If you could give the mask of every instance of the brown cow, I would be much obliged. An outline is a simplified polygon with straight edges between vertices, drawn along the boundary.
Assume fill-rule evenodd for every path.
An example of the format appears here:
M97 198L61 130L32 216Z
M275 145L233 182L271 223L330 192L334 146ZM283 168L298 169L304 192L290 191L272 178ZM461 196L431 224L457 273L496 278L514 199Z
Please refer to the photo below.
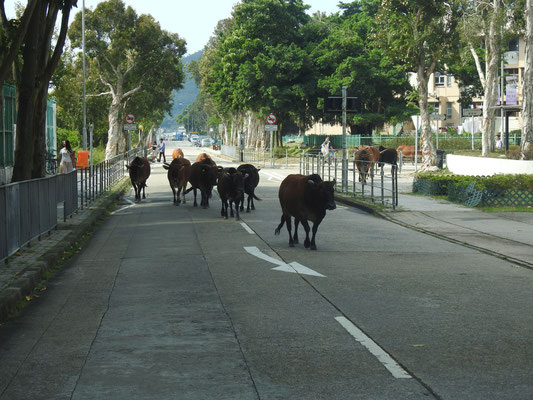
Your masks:
M397 148L398 155L401 151L402 153L402 157L410 157L414 158L415 152L415 147L414 145L410 146L406 145L402 145ZM422 154L420 147L417 152L420 157Z
M130 179L135 192L135 200L140 202L141 198L141 188L143 192L143 198L146 198L145 193L146 182L150 174L150 163L146 158L136 157L129 165L125 165L129 172Z
M189 182L192 187L185 191L184 195L188 193L192 190L194 191L194 201L193 206L197 207L197 189L199 189L201 193L201 201L200 205L204 208L208 208L213 186L216 185L217 179L217 174L223 167L217 167L215 162L210 157L192 164Z
M318 227L325 216L327 210L332 210L336 208L334 197L334 193L335 181L323 181L319 175L315 174L310 175L290 174L282 182L279 189L279 198L282 211L281 221L274 233L278 235L284 223L286 223L289 236L289 246L294 248L294 244L298 242L298 234L297 236L298 225L301 221L306 233L306 237L304 243L305 248L311 248L311 250L316 250L315 238ZM291 232L291 217L295 217L295 231L293 236ZM311 241L309 238L309 226L308 221L313 221L312 236Z
M181 204L180 193L183 193L183 203L186 204L185 193L186 187L190 176L191 170L191 165L190 161L184 158L175 158L170 164L166 163L162 166L168 171L167 175L169 182L171 188L173 192L173 201L175 205Z
M372 163L372 155L368 149L369 148L358 148L355 153L354 158L355 164L357 169L359 173L359 181L366 184L366 178L371 167Z
M212 161L211 156L207 153L203 152L203 153L198 154L197 159L196 157L195 162L198 162L207 159L214 163L214 161Z
M242 200L245 188L245 180L248 176L248 174L244 174L232 167L219 171L217 189L222 203L221 214L226 220L228 217L228 202L230 209L231 217L234 217L233 204L235 202L235 216L236 220L240 220L239 209L239 204Z
M175 159L180 158L184 158L184 154L181 148L177 148L173 150L172 154L172 158Z

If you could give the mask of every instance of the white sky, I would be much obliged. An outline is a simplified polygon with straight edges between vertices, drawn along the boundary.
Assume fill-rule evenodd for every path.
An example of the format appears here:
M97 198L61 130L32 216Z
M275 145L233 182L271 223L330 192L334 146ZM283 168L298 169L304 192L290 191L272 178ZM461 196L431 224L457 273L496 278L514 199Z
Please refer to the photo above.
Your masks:
M202 49L212 35L218 21L230 17L233 6L241 1L235 0L135 0L123 0L126 4L136 10L137 14L151 14L161 25L163 29L176 33L187 41L187 53L192 54ZM320 11L330 14L338 11L339 0L304 0L304 3L311 6L309 14ZM8 18L13 17L15 0L7 0L5 5ZM94 8L101 0L85 0L85 8ZM78 9L73 10L74 14L80 11L84 0L78 0Z

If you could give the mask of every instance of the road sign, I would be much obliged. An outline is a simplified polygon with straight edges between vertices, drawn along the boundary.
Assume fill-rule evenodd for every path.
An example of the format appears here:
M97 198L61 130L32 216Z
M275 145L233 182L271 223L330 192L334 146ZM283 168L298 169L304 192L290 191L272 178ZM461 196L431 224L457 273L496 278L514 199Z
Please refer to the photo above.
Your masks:
M266 122L268 125L272 125L276 124L277 120L277 117L272 113L271 113L267 116L266 121Z
M278 130L278 126L276 125L272 125L266 124L265 127L265 131L276 131Z
M439 120L441 121L446 119L446 115L442 114L430 114L430 120Z
M324 111L330 113L335 113L342 112L342 96L329 96L324 98ZM346 111L351 113L356 112L360 112L361 107L358 97L348 96L346 99Z
M136 130L137 128L136 124L124 124L124 130Z
M465 117L480 116L484 115L483 114L483 110L481 109L464 109L462 110L464 118Z
M131 113L127 113L125 117L125 121L127 124L131 124L135 123L135 115Z

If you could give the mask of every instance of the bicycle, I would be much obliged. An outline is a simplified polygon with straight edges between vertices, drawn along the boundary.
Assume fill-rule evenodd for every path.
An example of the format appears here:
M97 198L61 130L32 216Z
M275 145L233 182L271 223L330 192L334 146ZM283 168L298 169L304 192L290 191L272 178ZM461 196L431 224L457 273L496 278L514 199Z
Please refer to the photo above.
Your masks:
M55 175L57 172L57 165L58 159L54 158L54 154L53 153L49 153L45 160L45 166L46 174L49 175Z

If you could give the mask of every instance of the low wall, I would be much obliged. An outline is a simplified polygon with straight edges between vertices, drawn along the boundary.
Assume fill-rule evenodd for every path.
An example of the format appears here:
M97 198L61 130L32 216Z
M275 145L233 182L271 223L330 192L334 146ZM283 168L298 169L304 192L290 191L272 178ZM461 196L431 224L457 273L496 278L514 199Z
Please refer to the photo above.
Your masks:
M447 168L453 173L457 175L491 176L497 174L533 174L533 160L514 160L494 158L464 156L449 154L446 157Z

